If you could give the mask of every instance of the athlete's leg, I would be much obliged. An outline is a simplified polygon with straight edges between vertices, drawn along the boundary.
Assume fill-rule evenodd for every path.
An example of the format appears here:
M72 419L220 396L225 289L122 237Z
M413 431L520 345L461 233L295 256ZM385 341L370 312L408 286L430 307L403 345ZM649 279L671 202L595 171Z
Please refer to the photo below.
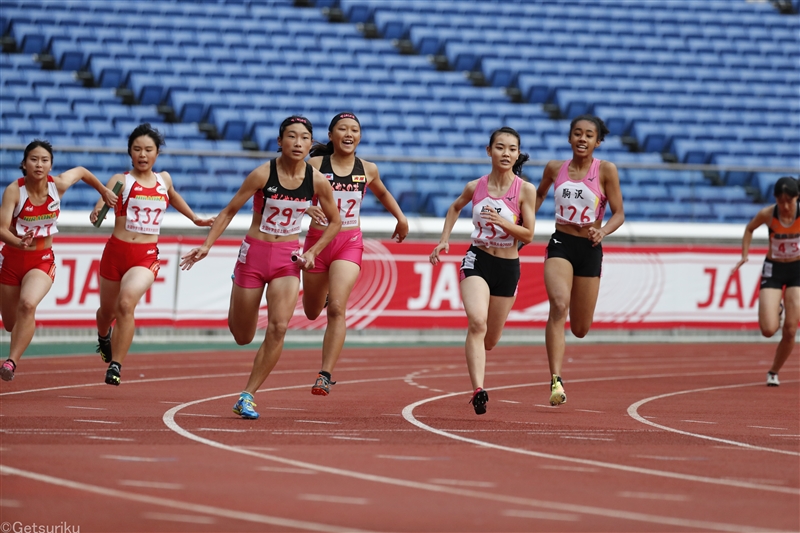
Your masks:
M16 364L32 340L35 330L35 316L36 308L52 286L53 282L48 274L38 269L33 269L26 273L19 288L19 294L15 316L16 320L11 330L11 335L8 358ZM4 294L3 302L5 306L5 294Z
M288 324L295 310L299 291L299 278L292 276L287 276L271 280L267 287L266 296L268 307L268 324L264 340L257 352L245 391L253 395L267 378L280 357Z
M303 295L302 297L304 312L307 318L311 320L318 318L322 310L325 306L325 302L329 289L329 272L306 272L302 272L303 286ZM330 320L330 308L328 311L328 320Z
M253 341L256 331L258 323L259 311L264 288L245 288L233 283L228 314L228 323L229 329L238 345L246 345Z
M493 349L497 344L501 338L506 321L515 301L516 296L507 297L497 296L490 296L486 334L484 340L484 347L487 351Z
M329 302L327 308L327 324L322 346L322 370L331 374L341 354L346 335L346 317L347 303L353 288L358 278L360 271L359 265L350 261L342 260L337 260L332 262L329 272L331 282L328 289L329 293Z
M549 363L550 373L560 377L565 349L565 325L570 307L570 299L573 283L573 269L571 263L566 259L558 257L552 257L545 260L544 270L545 286L547 291L550 307L545 334L546 349Z
M592 277L574 276L571 293L569 317L571 330L576 337L582 338L588 333L593 321L593 317L599 293L600 277Z
M768 338L773 336L778 330L780 326L780 307L782 295L782 290L777 288L761 288L759 294L759 325L763 336Z
M112 333L111 343L112 347L112 361L122 364L131 346L135 330L134 313L137 305L145 293L153 284L156 275L149 268L136 266L129 269L123 276L119 284L119 290L114 309L114 314L116 318L116 325Z
M790 355L794 352L795 344L795 340L800 320L800 287L787 287L784 294L784 310L785 314L782 332L782 337L778 345L770 372L777 374Z
M460 286L461 297L468 320L468 330L465 345L465 354L473 390L479 388L483 388L485 371L486 354L484 345L487 329L490 302L491 298L488 285L484 279L479 276L475 275L467 277L461 281Z
M11 332L16 322L16 315L19 301L21 286L17 285L3 285L0 285L0 312L2 315L3 324L6 331Z
M100 305L96 313L96 322L99 336L107 336L116 316L115 312L117 300L120 292L121 281L113 281L100 276Z

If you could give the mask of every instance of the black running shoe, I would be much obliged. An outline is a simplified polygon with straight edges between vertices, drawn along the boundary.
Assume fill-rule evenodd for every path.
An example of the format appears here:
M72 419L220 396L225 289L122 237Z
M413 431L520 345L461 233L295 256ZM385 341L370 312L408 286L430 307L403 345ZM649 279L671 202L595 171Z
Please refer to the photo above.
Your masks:
M472 398L470 400L474 408L476 414L480 415L486 413L486 404L488 401L488 393L481 388L477 388L474 392Z
M101 358L104 363L109 363L112 361L111 340L111 331L109 328L109 332L106 337L98 336L98 344L96 352L100 354Z
M121 370L121 366L115 362L111 362L107 370L105 378L105 383L110 385L119 386L120 384L121 378L120 374Z

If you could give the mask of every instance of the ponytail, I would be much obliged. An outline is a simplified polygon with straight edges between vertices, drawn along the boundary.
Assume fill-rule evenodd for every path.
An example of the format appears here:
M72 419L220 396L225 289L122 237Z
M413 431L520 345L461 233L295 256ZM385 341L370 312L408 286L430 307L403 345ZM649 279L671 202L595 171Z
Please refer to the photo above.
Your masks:
M327 144L317 143L312 147L309 153L309 157L323 156L328 155L332 155L334 152L333 142L329 141Z
M520 155L515 163L512 168L514 175L521 175L522 166L530 159L529 154L521 152Z

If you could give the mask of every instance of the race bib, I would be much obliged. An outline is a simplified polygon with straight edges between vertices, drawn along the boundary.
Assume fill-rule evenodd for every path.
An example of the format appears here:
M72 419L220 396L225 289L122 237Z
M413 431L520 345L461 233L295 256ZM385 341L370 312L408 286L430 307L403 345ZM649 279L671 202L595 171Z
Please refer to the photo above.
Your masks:
M259 230L263 233L280 236L300 233L301 229L301 220L310 203L309 201L301 202L294 200L289 200L269 199L265 205Z

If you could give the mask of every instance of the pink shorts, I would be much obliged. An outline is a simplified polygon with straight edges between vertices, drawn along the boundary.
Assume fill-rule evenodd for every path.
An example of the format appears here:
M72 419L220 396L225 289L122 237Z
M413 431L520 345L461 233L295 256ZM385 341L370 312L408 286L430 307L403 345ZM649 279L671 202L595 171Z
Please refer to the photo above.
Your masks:
M40 250L24 250L7 245L2 248L2 256L0 256L0 284L14 286L20 286L25 275L30 271L34 269L38 269L49 275L49 277L54 280L56 267L54 255L51 248Z
M364 247L362 233L360 229L340 231L315 259L315 265L313 269L309 269L308 272L315 273L327 272L334 261L339 260L349 261L361 267L363 253ZM317 242L323 233L323 231L313 228L309 228L302 251L306 251Z
M246 236L240 248L234 271L233 279L236 285L245 288L258 288L263 289L265 285L274 279L292 276L300 278L300 265L291 260L292 252L298 251L299 245L298 241L278 242L266 242Z
M112 235L106 243L101 259L99 272L100 276L111 281L121 281L122 277L133 267L143 267L152 271L156 279L160 266L157 243L132 243L121 240Z

